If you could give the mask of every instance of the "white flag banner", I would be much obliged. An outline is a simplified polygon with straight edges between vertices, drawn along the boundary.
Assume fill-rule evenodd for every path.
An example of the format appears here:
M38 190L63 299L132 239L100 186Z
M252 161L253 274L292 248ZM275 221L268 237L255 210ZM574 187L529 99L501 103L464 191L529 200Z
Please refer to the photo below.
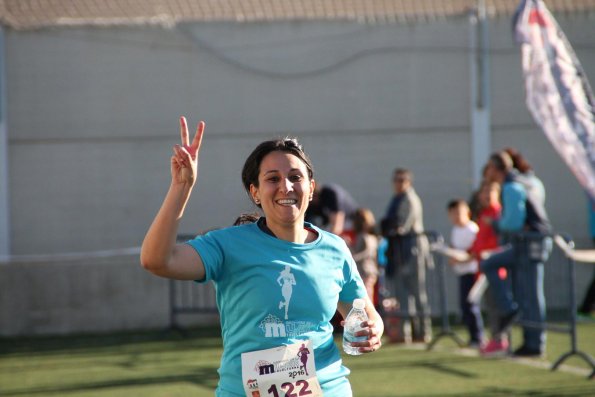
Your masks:
M515 35L517 43L521 44L523 73L525 78L526 100L528 108L534 119L541 128L553 146L591 197L595 200L595 126L594 97L586 76L573 50L564 34L542 0L523 0L515 15Z

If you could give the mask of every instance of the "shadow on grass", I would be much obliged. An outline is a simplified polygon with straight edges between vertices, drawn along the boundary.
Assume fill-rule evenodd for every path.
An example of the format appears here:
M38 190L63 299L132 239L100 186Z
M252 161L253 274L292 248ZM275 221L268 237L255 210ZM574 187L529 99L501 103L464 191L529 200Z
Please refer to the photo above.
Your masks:
M156 351L165 350L175 350L177 345L179 349L186 350L195 340L200 340L200 347L222 347L220 329L216 327L206 327L185 330L184 334L171 330L136 332L127 332L104 334L89 334L62 336L25 337L5 338L0 338L0 354L4 355L24 353L34 353L39 354L66 351L72 354L80 350L86 352L92 349L102 349L130 345L155 344L152 350ZM183 342L172 345L162 342ZM162 348L158 347L157 343L161 344Z
M215 390L219 378L215 367L201 367L186 374L142 377L142 379L136 378L122 379L103 381L80 382L71 384L66 384L46 386L37 386L7 390L0 390L0 396L33 396L37 395L42 396L50 394L61 394L65 393L106 390L114 388L141 386L163 385L179 383L185 383Z
M414 368L424 369L461 378L472 379L478 376L474 373L454 368L454 366L471 362L476 362L478 358L470 357L463 357L450 357L438 358L434 357L420 360L419 358L400 362L396 361L389 361L390 359L375 361L370 360L364 363L350 362L345 364L352 370L370 370L405 369L416 369Z
M583 381L583 384L572 387L565 386L559 387L554 387L548 386L544 388L536 383L534 388L526 390L519 390L518 388L496 387L486 387L479 392L450 394L450 395L459 397L473 397L479 395L483 397L502 397L506 396L525 397L558 397L562 396L569 397L584 397L593 395L593 388L587 383ZM447 397L449 394L445 394Z
M582 397L592 395L593 389L587 385L570 388L568 386L557 388L559 387L548 387L545 389L539 389L537 384L534 389L526 390L521 390L503 387L492 387L486 388L479 393L481 396L494 397L507 396L530 397L557 397L564 396L566 397L571 396ZM470 394L457 394L457 396L470 397L478 394L468 393Z
M446 391L439 394L432 393L431 396L450 397L474 397L478 396L485 397L508 397L512 396L517 397L558 397L562 396L567 397L584 397L593 395L593 388L587 386L571 388L570 390L568 387L564 388L549 388L545 390L541 390L533 389L524 391L513 388L507 388L503 387L495 388L492 387L481 390L468 393L454 392L456 393L450 393ZM418 397L423 396L423 393L417 393L413 394L375 394L374 397Z

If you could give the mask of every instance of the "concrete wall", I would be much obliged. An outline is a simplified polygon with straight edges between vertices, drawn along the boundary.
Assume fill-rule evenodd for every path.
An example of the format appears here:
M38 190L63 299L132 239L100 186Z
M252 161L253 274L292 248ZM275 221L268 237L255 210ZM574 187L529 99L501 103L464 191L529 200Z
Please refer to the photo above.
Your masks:
M97 332L106 332L115 330L166 329L170 326L170 285L168 280L152 276L139 267L137 258L128 256L109 259L77 260L48 263L18 263L0 266L0 336L58 334ZM175 325L183 326L218 323L218 316L207 313L175 316ZM186 285L175 297L177 305L189 305L189 288L199 290L201 295L206 295L200 288L211 293L207 296L213 297L212 288ZM214 308L214 298L207 302ZM185 298L180 292L186 292Z
M2 266L0 272L0 290L2 335L12 335L81 332L99 332L117 329L125 330L130 329L164 327L168 320L167 280L152 277L141 269L134 260L120 258L118 260L33 264L14 264Z
M54 29L31 32L6 31L6 57L12 254L39 254L111 249L139 245L168 187L171 146L179 141L177 119L184 113L192 123L206 119L207 130L201 154L200 178L179 232L189 233L230 224L238 213L253 209L242 190L239 175L243 161L258 141L285 134L298 136L313 159L317 181L341 183L380 219L391 195L391 172L396 166L410 168L416 174L415 184L425 206L426 228L449 233L444 205L452 197L467 197L472 190L469 99L468 24L465 18L424 23L375 26L340 22L243 24L218 23L183 26L169 31L151 27ZM145 306L145 301L164 294L162 281L142 274L134 260L118 265L122 258L115 258L113 263L21 265L0 268L2 288L0 333L4 335L118 329L166 325L167 316L163 302ZM512 45L509 19L491 21L491 44L493 149L514 145L529 157L548 189L548 209L556 229L572 233L579 246L588 246L585 194L525 110L518 49ZM595 22L587 16L559 18L591 81L595 78ZM98 296L103 292L113 300L87 300L85 290L56 289L61 282L70 285L92 285ZM139 314L106 322L103 315L127 304ZM67 302L80 302L96 317L80 317L73 303L70 314ZM112 285L132 292L116 292L100 279L106 272L119 281ZM591 276L591 268L581 267L581 292ZM15 315L22 317L17 326L7 325ZM450 288L452 309L456 310L454 288ZM44 273L43 283L36 281L39 268ZM64 307L61 315L51 307Z

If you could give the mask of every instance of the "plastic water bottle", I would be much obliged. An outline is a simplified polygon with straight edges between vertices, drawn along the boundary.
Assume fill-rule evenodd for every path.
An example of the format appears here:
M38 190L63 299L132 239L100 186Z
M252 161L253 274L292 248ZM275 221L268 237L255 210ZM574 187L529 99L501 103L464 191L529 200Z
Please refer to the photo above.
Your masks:
M365 299L355 299L353 302L353 306L345 320L343 336L343 350L350 355L358 355L363 354L359 351L359 347L353 347L352 342L359 342L367 340L367 336L355 336L355 333L363 328L361 326L362 322L369 320L364 309L365 309Z

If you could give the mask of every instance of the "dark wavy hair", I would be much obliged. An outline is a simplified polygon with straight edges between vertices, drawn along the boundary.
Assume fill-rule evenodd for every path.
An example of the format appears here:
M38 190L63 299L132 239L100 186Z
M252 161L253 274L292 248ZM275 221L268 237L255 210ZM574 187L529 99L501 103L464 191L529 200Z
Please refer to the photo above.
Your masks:
M492 153L489 159L498 171L502 172L507 173L511 171L513 167L513 162L509 154L503 151L499 152Z
M513 167L517 169L520 173L525 173L532 170L532 166L521 153L517 150L508 146L504 150L510 157L513 163Z
M299 158L305 165L307 169L309 180L313 179L314 173L313 167L310 159L303 149L302 145L295 138L285 137L287 138L264 141L257 146L248 157L245 162L242 171L242 182L247 193L250 197L250 185L259 186L258 177L260 170L261 163L265 156L272 152L277 151L289 153Z

